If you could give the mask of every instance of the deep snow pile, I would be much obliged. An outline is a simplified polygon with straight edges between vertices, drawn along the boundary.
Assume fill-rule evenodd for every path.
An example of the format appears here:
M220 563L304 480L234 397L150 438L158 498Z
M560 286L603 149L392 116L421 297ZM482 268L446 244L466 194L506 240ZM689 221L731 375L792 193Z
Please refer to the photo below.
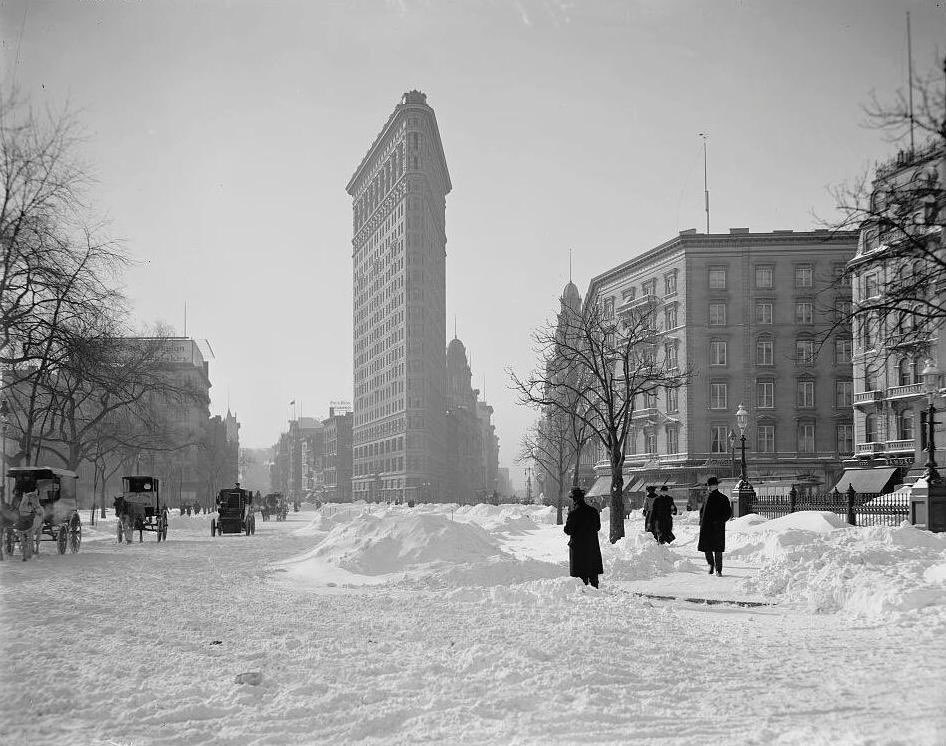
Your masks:
M758 573L744 582L746 590L785 601L801 603L811 611L822 613L840 612L860 617L875 618L937 606L946 606L946 535L927 532L909 526L852 528L832 513L802 512L771 521L736 524L731 532L734 556L758 560L760 567Z
M478 524L451 519L437 512L387 510L377 515L363 513L350 521L337 523L317 546L305 554L284 563L296 575L309 571L316 575L325 564L362 576L391 576L391 580L399 580L427 586L450 587L473 585L490 586L521 583L539 578L561 577L564 573L560 566L532 559L518 559L503 551L498 541ZM328 525L331 519L313 522L304 530L313 532ZM526 518L512 518L507 516L503 523L526 521L533 529L536 525ZM345 578L342 583L357 584L357 578Z
M696 566L688 560L679 556L667 546L657 544L650 533L644 533L637 531L628 531L625 538L612 545L605 540L602 545L602 554L606 579L623 581L649 579L675 572L695 571ZM606 531L606 525L601 529Z

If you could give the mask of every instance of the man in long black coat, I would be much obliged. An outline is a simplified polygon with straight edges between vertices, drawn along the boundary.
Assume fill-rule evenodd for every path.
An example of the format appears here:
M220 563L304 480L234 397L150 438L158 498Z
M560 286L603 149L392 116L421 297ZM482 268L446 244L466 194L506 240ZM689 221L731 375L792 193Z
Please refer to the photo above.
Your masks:
M645 531L653 534L655 539L657 539L657 534L654 528L653 521L653 503L656 498L656 487L649 484L646 488L646 492L642 507L642 513L644 521L644 525Z
M672 531L673 523L672 516L678 512L676 505L667 487L662 487L660 493L654 498L651 509L651 521L654 534L660 544L670 543L676 539Z
M598 538L600 527L600 517L598 511L584 501L584 491L576 486L571 491L570 495L575 504L567 518L563 532L570 536L569 543L570 576L581 578L584 584L598 588L598 576L603 573L603 565Z
M722 554L725 550L725 524L732 516L732 508L729 499L718 490L718 481L716 477L710 477L707 481L707 486L710 490L700 512L700 528L698 546L698 551L703 551L709 567L709 574L715 572L718 577L722 575Z

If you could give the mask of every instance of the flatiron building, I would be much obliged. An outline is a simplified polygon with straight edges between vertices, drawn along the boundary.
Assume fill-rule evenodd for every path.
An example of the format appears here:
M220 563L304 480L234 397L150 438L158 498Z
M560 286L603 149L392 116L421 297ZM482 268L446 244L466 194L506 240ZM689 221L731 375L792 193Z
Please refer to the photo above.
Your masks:
M445 197L452 189L435 114L421 91L405 92L345 187L352 199L353 215L352 259L353 263L353 499L378 500L394 499L435 501L449 498L444 492L445 464L445 423L444 408L446 317L445 304Z

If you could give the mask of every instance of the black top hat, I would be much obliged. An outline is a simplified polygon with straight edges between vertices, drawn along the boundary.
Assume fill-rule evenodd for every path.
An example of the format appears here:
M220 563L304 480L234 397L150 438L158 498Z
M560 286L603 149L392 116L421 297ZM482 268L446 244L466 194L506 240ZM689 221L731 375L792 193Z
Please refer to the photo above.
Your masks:
M718 477L712 476L707 479L706 485L707 483L707 486L716 486L720 483L719 482L717 478Z
M578 487L573 487L570 491L569 495L575 501L583 499L585 496L585 492L582 488Z

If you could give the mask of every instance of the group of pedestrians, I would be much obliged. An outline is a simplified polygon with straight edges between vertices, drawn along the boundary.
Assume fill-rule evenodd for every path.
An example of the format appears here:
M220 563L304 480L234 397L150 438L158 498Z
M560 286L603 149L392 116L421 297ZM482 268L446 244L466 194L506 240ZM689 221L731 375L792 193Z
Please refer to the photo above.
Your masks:
M570 493L574 505L566 520L564 531L568 536L570 575L581 579L584 584L597 588L599 584L598 576L603 573L603 565L598 536L601 527L599 512L585 502L585 491L575 486ZM732 516L732 508L729 499L718 490L718 478L710 477L707 481L708 494L700 510L700 527L697 550L703 553L709 568L709 574L722 575L722 555L725 550L725 524ZM655 486L647 486L643 509L645 530L651 532L659 544L668 544L675 540L673 532L673 517L678 511L668 488L664 485L658 493Z

